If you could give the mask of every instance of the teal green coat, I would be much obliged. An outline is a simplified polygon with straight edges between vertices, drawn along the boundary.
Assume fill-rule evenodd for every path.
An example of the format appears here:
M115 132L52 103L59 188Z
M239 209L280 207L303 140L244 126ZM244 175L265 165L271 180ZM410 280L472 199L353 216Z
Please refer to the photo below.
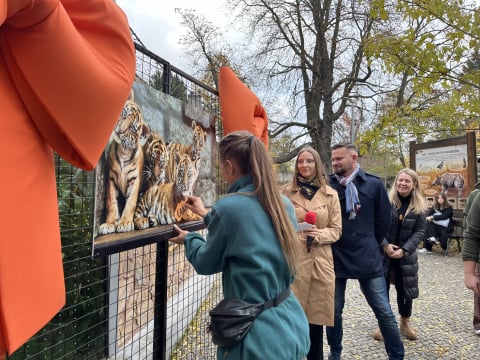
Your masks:
M185 252L188 259L199 274L211 274L222 272L223 290L224 297L236 297L252 303L260 303L270 300L292 284L294 278L290 272L271 221L254 195L254 186L251 175L239 179L228 190L229 194L218 201L204 219L208 229L207 241L197 233L191 232L185 237ZM277 307L266 310L258 316L249 332L241 343L231 348L218 347L216 359L257 360L299 360L305 358L310 346L308 322L297 298L292 294ZM295 225L296 223L293 207L289 200L284 198L288 213Z

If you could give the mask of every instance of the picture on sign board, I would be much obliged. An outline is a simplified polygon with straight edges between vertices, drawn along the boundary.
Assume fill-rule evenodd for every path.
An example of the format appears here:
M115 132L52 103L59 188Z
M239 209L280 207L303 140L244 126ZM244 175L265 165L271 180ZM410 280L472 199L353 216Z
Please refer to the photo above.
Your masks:
M469 172L467 157L467 144L459 144L446 146L421 149L415 151L415 159L417 172L419 176L420 186L422 192L426 199L428 206L433 206L434 199L440 193L446 193L449 204L455 209L459 209L464 203L470 187L468 172Z

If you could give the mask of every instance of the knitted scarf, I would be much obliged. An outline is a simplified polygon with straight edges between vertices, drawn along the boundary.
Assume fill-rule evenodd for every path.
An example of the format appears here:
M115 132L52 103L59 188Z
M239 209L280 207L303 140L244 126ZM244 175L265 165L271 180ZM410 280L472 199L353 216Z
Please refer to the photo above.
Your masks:
M349 215L349 219L355 219L357 214L360 210L361 206L358 195L357 189L353 181L359 173L360 167L358 163L355 169L352 174L348 177L344 177L337 175L335 175L340 184L345 187L346 201L346 210Z
M315 179L309 180L305 178L298 174L297 175L297 183L300 188L300 192L306 199L311 200L317 191L319 189L320 185L316 178Z

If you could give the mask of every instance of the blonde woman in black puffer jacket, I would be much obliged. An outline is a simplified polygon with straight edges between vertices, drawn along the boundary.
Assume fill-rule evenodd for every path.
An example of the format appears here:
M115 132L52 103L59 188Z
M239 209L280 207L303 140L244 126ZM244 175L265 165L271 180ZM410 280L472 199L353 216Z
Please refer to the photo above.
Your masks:
M424 198L420 192L418 175L414 170L407 168L400 170L389 193L389 197L392 207L391 213L392 223L390 230L381 244L384 255L384 272L388 290L391 284L394 284L397 295L397 303L400 316L400 333L411 340L417 340L417 334L410 322L412 312L413 300L419 296L418 279L418 259L416 249L420 241L424 239L426 228L426 206ZM382 336L378 327L373 336L377 340L381 340Z

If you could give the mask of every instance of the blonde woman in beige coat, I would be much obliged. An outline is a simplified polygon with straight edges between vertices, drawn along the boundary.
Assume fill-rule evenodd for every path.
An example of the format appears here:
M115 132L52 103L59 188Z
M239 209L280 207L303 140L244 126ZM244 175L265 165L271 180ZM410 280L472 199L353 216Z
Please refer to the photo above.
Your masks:
M309 360L323 360L323 326L334 326L334 309L335 275L331 244L340 238L342 225L341 210L337 192L328 185L318 151L310 147L304 147L298 154L295 164L295 171L291 181L283 187L282 191L293 203L298 224L304 222L306 213L311 211L316 213L316 222L311 230L299 232L299 239L303 250L303 254L296 278L292 286L293 291L299 300L307 316L309 322L311 346L307 358ZM307 236L313 237L313 242L310 252L307 251Z

